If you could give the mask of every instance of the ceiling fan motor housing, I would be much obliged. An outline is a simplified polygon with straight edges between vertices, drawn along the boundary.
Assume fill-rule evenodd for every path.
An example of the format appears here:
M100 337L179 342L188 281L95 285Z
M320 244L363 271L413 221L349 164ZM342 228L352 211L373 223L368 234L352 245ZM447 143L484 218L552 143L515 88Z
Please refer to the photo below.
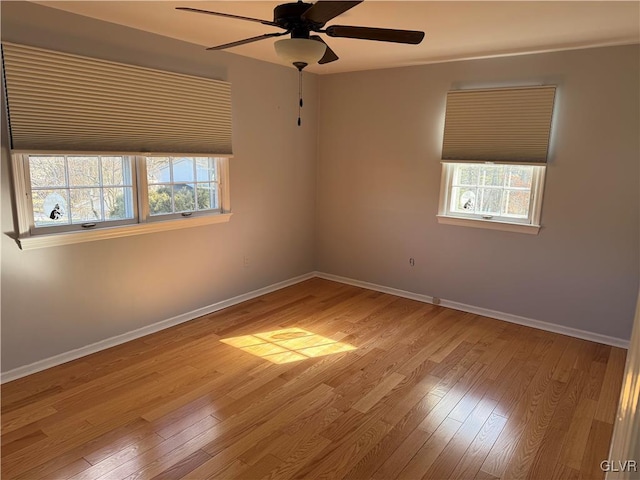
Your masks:
M274 8L274 23L291 32L293 38L309 38L309 32L315 30L322 28L323 24L319 24L302 18L301 17L307 10L314 5L310 3L299 2L295 3L287 3L279 5Z

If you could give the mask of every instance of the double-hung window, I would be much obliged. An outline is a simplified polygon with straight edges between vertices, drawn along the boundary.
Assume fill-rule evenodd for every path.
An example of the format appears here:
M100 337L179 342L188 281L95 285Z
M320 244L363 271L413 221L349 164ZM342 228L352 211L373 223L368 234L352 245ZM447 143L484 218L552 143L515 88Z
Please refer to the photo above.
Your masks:
M25 196L30 214L31 232L44 231L52 232L73 230L75 226L92 227L102 222L114 226L135 222L137 212L135 198L132 162L128 157L119 156L25 155L22 160L25 164L16 168L25 168L29 181Z
M442 212L444 216L524 225L539 225L540 204L545 170L545 166L497 164L483 163L479 164L469 163L443 163L443 187Z
M453 91L448 94L443 147L442 176L438 217L439 223L537 234L540 228L541 209L555 90L553 86L498 89Z
M15 185L21 236L17 239L22 248L33 248L138 234L229 221L228 182L222 183L227 177L227 158L184 156L98 155L14 154ZM93 233L82 236L56 235L81 231Z
M19 226L17 241L23 249L147 233L228 221L230 216L228 161L232 154L230 85L226 82L127 65L14 44L3 44L2 48L12 152L16 208Z

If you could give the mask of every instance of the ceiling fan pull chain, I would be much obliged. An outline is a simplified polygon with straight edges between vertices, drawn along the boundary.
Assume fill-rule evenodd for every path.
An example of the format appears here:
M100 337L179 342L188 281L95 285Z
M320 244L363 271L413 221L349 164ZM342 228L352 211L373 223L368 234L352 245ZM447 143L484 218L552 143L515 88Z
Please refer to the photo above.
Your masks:
M299 114L297 123L299 127L301 124L301 109L303 105L302 94L302 71L300 68L299 73Z

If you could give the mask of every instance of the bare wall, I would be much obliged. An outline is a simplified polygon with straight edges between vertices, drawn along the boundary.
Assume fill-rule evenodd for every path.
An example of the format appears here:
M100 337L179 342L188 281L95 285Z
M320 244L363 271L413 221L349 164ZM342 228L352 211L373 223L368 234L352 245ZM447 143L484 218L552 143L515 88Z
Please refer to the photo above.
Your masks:
M232 217L229 223L22 252L8 235L14 232L9 175L9 157L5 117L2 121L2 301L2 372L145 326L265 286L314 270L314 231L317 137L316 76L306 75L303 127L297 127L297 72L293 69L221 52L208 52L202 47L33 4L2 1L2 40L15 42L149 67L227 80L232 83L233 139L235 157L230 162ZM242 265L245 254L249 260L249 267Z
M628 340L638 288L639 236L639 47L635 45L449 63L323 76L319 80L319 150L316 242L317 267L320 271ZM537 236L438 224L436 220L441 175L440 161L446 94L449 89L534 84L557 84L558 89L542 216L543 227ZM410 256L416 259L415 268L408 265Z

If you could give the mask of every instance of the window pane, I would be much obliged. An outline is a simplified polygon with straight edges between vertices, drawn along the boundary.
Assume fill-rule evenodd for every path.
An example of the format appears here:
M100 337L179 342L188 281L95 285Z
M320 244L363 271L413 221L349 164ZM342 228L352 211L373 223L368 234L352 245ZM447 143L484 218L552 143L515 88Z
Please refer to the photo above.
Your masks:
M102 157L102 177L103 185L125 185L123 184L131 185L131 178L126 178L125 182L124 161L125 161L123 157ZM130 174L125 176L130 177Z
M505 215L516 216L522 218L526 218L528 217L530 201L530 195L529 191L505 191L504 200L505 204L503 210Z
M456 168L456 178L454 181L455 184L460 185L476 185L478 181L478 173L479 169L477 165L461 165Z
M150 215L158 215L208 210L219 208L217 176L217 162L215 158L193 157L152 157L147 159L147 173L149 188Z
M146 162L147 166L147 178L149 184L164 183L168 183L171 181L170 170L170 162L168 157L148 157Z
M514 166L509 168L507 176L507 181L506 185L510 187L514 187L531 188L532 184L533 168L530 166Z
M194 158L188 158L184 157L182 158L174 158L173 163L173 182L190 182L194 181Z
M99 157L67 157L68 166L69 182L69 186L96 186L100 185L100 178Z
M480 167L479 178L479 185L496 186L504 186L504 166L500 165L484 165Z
M477 207L477 212L484 214L498 215L501 213L502 195L502 189L478 189L479 203Z
M175 184L174 187L174 194L175 212L195 211L195 184Z
M196 167L197 181L202 182L208 182L215 181L216 177L215 160L212 158L196 158Z
M64 157L34 156L29 156L29 167L31 183L31 188L54 187L66 187L65 165Z
M65 225L69 224L67 190L58 189L56 190L36 190L32 192L32 198L35 227L59 225Z
M172 191L171 186L160 185L162 186L149 186L149 194L148 192L150 215L168 214L173 212L172 203Z
M128 187L123 188L119 187L115 187L111 188L104 188L103 193L105 217L105 220L117 220L130 219L134 217L133 204L133 195L132 188Z
M72 189L70 192L71 218L73 223L81 223L98 221L102 220L102 215L100 193L100 188L81 188L79 189Z
M476 189L467 187L453 187L452 192L452 196L450 209L455 212L464 213L474 213L476 206Z
M216 184L212 183L197 184L197 210L216 209L217 207L216 188Z

